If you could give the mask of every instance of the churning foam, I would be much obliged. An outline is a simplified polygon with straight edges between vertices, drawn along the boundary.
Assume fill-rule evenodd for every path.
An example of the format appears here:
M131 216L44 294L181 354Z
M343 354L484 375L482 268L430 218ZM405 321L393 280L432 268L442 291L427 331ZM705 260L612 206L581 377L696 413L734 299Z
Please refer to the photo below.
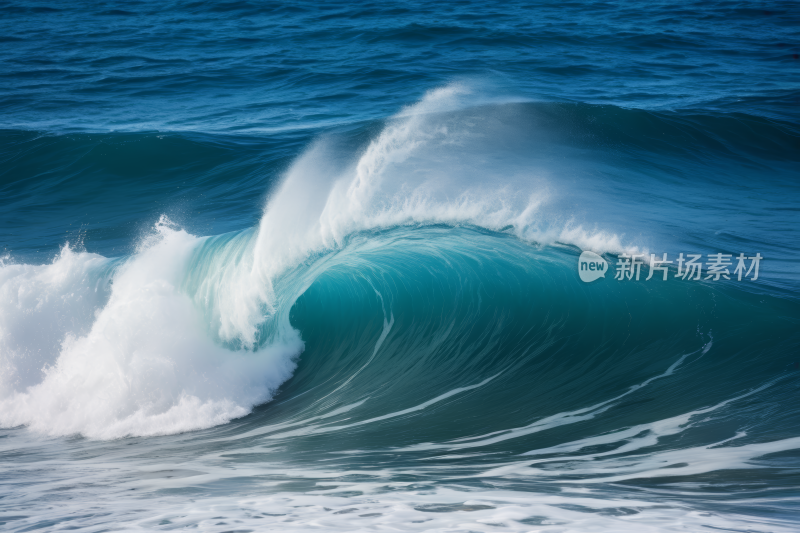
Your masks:
M331 143L320 140L294 163L266 205L256 232L246 232L202 256L203 268L195 269L192 262L205 241L174 227L164 217L131 257L116 261L64 247L52 264L39 266L0 264L0 426L24 425L47 434L80 434L98 438L171 433L216 425L248 413L252 406L269 400L277 387L290 376L303 343L280 308L290 307L303 288L293 287L284 295L275 289L276 280L315 252L343 245L348 235L365 230L427 224L471 225L516 234L520 239L540 243L568 243L598 252L626 250L617 236L584 230L567 222L546 223L540 211L553 191L545 171L499 168L473 155L488 140L473 118L451 113L475 101L467 86L455 85L429 92L420 102L396 115L353 162L338 165ZM264 325L271 320L269 338L263 338ZM200 271L202 279L188 283Z
M64 306L84 306L78 316L77 330L86 329L85 335L67 332L53 361L45 361L40 382L22 389L13 379L3 379L0 406L0 422L4 426L29 425L32 429L49 434L81 433L89 437L111 438L129 435L155 435L213 426L246 414L255 404L264 402L295 368L291 358L303 347L298 335L288 327L279 341L259 352L231 351L212 341L197 306L179 288L186 263L199 239L171 227L164 218L156 226L157 231L133 256L116 268L107 301L101 307L89 298L93 276L87 272L103 260L89 254L64 251L50 266L3 267L3 337L29 335L34 343L39 323L68 310ZM4 366L12 366L18 357L4 353Z

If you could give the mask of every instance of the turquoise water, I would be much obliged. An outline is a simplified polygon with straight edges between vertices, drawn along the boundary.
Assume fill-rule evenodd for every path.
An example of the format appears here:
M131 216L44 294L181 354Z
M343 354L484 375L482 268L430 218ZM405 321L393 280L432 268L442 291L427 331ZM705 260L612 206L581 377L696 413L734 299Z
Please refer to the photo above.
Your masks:
M536 3L289 4L250 2L5 3L0 4L0 245L0 525L10 531L58 530L347 531L795 531L798 526L800 323L800 185L798 11L796 3ZM586 284L579 279L578 258L585 249L601 254L610 268L605 277ZM705 269L699 280L679 276L678 256L699 253ZM709 254L730 254L729 279L708 277ZM641 256L640 279L615 279L622 260ZM734 274L738 255L761 256L758 273ZM665 278L647 264L651 254L671 259Z

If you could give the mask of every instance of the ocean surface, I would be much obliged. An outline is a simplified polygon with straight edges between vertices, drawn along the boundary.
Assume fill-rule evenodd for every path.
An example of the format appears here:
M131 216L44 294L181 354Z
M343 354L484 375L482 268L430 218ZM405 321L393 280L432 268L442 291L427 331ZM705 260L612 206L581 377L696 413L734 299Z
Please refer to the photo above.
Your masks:
M798 2L349 2L171 1L70 2L0 1L0 528L4 531L209 531L649 532L666 531L797 532L800 528L800 8ZM607 264L603 277L585 284L579 276L579 255L595 251ZM680 262L699 255L700 279ZM714 267L716 253L730 265Z

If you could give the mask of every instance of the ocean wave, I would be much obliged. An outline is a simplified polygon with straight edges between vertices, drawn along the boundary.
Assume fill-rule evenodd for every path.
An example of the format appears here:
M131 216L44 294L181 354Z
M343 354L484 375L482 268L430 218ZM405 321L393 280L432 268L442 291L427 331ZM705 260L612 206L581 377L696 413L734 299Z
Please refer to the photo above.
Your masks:
M306 338L316 338L324 318L300 328L290 318L310 290L333 271L367 281L384 301L383 320L400 320L400 311L392 308L395 288L376 288L387 281L374 277L376 260L396 284L401 282L385 260L414 266L413 274L405 271L403 284L436 270L443 281L428 288L434 293L459 293L457 283L485 283L496 277L546 306L569 300L573 314L588 304L569 297L576 292L572 253L577 249L616 253L644 251L612 232L586 228L548 207L557 189L551 170L509 172L510 166L482 164L468 155L494 141L476 133L471 121L476 97L467 86L453 85L431 92L416 105L400 112L352 159L337 157L335 140L321 138L293 163L268 199L258 227L213 237L195 237L162 216L129 256L111 259L65 246L50 265L2 264L3 307L0 316L3 349L2 426L25 425L46 434L81 434L97 438L174 433L217 425L248 414L254 406L269 401L293 372ZM558 342L551 332L558 322L524 322L533 333L520 332L512 350L521 355ZM435 328L433 316L419 336L424 339L447 337L452 329L481 323L481 313L505 313L503 305L493 312L480 297L474 304L474 318L455 317ZM713 329L708 320L692 313L694 322L668 330L675 338ZM684 293L672 286L646 287L655 302ZM467 360L478 361L479 357L459 341L450 348ZM616 307L639 292L605 295ZM716 290L699 284L701 301L715 298ZM432 311L423 308L403 313L418 320ZM348 312L357 317L362 311L358 300ZM641 303L637 314L650 314L649 303ZM528 273L524 262L546 266ZM544 278L551 280L536 292L531 288ZM544 331L549 332L543 345L534 340ZM328 345L331 353L341 353L344 347ZM344 329L364 330L362 325L353 324ZM553 290L557 278L565 288ZM644 344L665 341L646 338ZM600 332L599 343L610 341ZM681 350L695 350L689 342Z

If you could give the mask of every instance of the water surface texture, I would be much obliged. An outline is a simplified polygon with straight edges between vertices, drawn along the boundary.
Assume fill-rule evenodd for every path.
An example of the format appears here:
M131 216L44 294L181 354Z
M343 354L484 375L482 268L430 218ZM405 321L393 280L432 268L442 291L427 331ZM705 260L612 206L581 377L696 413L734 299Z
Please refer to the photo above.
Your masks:
M700 531L794 532L800 529L800 58L800 8L796 2L277 3L249 1L2 2L0 15L0 528L6 531L384 531L479 532ZM644 258L701 255L701 279L680 278L677 261L661 272L640 266L641 279L614 279L619 261L639 253ZM610 268L605 277L586 284L578 276L578 257L585 249L601 254ZM730 254L729 279L707 274L709 254ZM738 255L761 258L758 271L735 275Z

